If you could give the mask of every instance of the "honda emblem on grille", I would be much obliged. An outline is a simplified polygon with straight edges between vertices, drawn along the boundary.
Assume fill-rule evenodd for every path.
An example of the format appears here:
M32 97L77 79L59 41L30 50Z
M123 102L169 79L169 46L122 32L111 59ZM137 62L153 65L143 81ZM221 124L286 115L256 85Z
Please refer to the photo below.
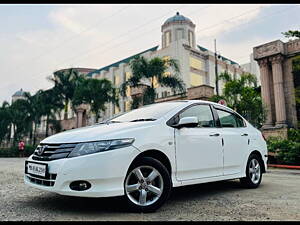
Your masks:
M42 146L38 149L37 154L41 156L44 152L45 150L48 146L49 145L45 145L43 146Z

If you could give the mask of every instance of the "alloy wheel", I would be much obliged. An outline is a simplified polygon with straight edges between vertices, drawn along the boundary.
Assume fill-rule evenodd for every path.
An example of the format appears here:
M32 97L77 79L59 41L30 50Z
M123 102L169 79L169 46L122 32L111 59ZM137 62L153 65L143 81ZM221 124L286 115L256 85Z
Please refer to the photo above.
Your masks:
M252 182L255 184L257 184L258 183L260 179L261 173L260 165L257 159L254 158L250 161L249 166L249 177L250 177Z
M156 202L160 197L163 192L164 185L162 176L157 169L151 166L139 166L131 171L128 175L125 184L125 190L126 194L130 200L135 204L139 206L148 206Z

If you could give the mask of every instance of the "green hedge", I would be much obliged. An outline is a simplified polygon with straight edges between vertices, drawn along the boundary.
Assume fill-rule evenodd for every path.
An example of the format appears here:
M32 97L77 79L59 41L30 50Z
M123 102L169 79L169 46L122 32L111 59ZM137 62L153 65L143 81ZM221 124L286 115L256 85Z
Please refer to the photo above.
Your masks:
M297 129L290 129L288 132L288 140L277 137L272 137L268 138L267 143L268 147L268 151L276 153L274 157L277 163L281 164L296 165L300 165L300 131Z
M13 147L11 148L1 148L0 151L0 157L19 157L19 152L18 147ZM36 146L29 145L25 145L24 152L24 157L29 157L32 153L33 155L34 149L35 151Z

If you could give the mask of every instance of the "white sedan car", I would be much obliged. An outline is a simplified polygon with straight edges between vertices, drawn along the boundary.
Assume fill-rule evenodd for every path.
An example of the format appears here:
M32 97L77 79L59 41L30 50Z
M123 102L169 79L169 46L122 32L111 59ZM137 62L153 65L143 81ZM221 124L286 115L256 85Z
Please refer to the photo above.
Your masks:
M229 108L212 102L197 100L183 100L149 105L131 111L99 124L63 132L44 139L25 163L25 183L36 188L64 195L74 196L93 197L123 196L132 210L147 212L156 210L166 201L173 187L224 180L240 178L242 185L251 188L257 188L261 182L262 174L267 170L267 146L261 132L255 128L241 116Z

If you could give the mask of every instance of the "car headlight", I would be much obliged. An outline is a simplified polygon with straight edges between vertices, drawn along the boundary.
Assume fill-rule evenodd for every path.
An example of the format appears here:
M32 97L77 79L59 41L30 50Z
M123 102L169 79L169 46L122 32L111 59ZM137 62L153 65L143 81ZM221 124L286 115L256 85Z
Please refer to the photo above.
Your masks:
M128 138L124 139L107 140L91 142L81 143L77 144L76 146L69 155L68 158L73 157L96 153L106 151L120 148L130 146L134 142L134 138Z

